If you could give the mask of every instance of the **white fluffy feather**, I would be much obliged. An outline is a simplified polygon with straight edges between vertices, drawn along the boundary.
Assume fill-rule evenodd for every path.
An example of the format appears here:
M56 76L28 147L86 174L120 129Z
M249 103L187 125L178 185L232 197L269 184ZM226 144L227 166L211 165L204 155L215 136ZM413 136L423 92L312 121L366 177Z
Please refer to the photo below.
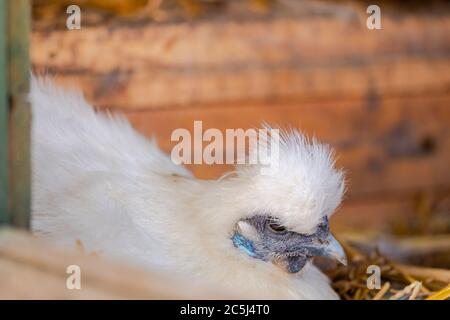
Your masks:
M344 189L342 173L335 170L332 155L329 149L315 141L309 142L296 131L283 135L280 153L280 171L274 176L260 175L257 166L240 166L234 175L215 181L204 181L193 178L187 170L174 164L155 144L136 133L124 118L95 112L80 94L63 90L46 81L39 81L33 78L30 97L33 114L32 141L33 188L32 215L32 228L34 232L62 244L73 247L77 239L81 240L87 249L123 259L150 268L198 278L228 287L238 294L264 298L309 299L336 299L336 295L329 285L328 280L315 266L309 264L298 274L289 274L270 263L251 258L233 246L230 237L239 219L257 212L268 212L280 218L285 225L296 231L306 233L313 231L321 217L331 214L340 203Z

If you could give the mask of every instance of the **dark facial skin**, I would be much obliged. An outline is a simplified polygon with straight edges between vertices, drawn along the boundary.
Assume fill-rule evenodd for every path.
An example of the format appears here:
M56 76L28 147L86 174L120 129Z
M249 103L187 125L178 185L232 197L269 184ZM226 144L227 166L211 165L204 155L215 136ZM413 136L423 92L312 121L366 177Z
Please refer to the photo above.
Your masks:
M256 215L244 220L255 228L259 236L259 240L253 243L256 255L256 257L265 261L274 261L284 266L288 272L293 273L299 272L313 256L321 255L322 247L327 244L327 239L329 235L328 217L324 217L314 234L306 235L290 231L279 224L278 220L272 217L263 215Z

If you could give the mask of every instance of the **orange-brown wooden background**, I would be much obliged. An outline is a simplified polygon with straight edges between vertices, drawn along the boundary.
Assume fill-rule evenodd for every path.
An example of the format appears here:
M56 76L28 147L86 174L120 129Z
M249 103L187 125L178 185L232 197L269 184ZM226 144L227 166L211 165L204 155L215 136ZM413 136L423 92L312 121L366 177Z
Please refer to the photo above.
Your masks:
M447 9L440 12L390 10L382 11L382 30L367 30L365 8L344 5L327 10L322 3L319 11L306 14L281 8L267 14L236 17L231 14L213 18L155 22L146 19L135 22L119 19L82 26L81 30L68 30L63 27L46 27L45 23L35 24L31 38L31 57L34 69L54 76L59 83L82 88L89 101L99 108L107 108L123 112L140 132L148 136L155 136L163 149L169 152L174 143L170 141L170 133L177 128L193 129L193 120L202 120L204 128L255 128L263 121L284 127L295 127L332 145L337 149L339 167L344 167L348 175L348 195L335 220L344 225L354 227L385 227L416 213L417 198L423 194L439 197L450 192L450 15ZM199 178L218 178L228 166L195 165L190 167Z

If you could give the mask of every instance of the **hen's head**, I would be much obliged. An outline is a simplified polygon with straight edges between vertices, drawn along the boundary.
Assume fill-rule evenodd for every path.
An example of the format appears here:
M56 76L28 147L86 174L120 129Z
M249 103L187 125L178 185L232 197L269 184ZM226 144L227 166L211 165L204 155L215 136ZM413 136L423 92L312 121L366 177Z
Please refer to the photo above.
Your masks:
M228 237L235 247L253 258L282 265L289 272L294 273L300 271L313 256L325 256L334 258L345 264L346 260L343 249L330 233L329 226L329 218L340 203L344 193L344 177L342 172L335 169L333 153L327 145L320 144L314 139L310 141L296 131L287 133L281 133L279 141L279 156L272 159L278 162L274 170L269 172L261 170L262 164L238 166L236 174L222 180L221 198L226 199L224 208L220 211L223 216L219 219L221 227L229 225ZM264 144L267 149L273 149L273 142Z

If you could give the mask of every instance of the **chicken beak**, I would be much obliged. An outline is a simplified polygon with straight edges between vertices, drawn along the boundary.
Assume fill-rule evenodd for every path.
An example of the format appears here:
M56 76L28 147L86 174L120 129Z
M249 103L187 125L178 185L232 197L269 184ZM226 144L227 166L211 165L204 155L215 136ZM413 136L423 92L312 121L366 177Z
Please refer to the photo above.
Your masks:
M338 261L344 265L347 265L347 258L343 248L339 242L335 239L333 235L330 234L328 238L327 239L328 244L321 250L321 254L322 256L334 259Z
M329 235L324 242L325 243L320 245L318 244L312 244L306 247L308 250L311 256L320 256L332 259L338 261L344 265L347 265L347 259L344 250L340 244L333 236L334 235L329 234Z
M343 248L337 240L330 233L327 237L325 241L320 244L316 242L310 244L303 247L307 250L307 253L303 252L297 255L289 256L282 260L277 260L275 263L286 269L290 273L295 273L301 270L309 258L316 256L320 256L333 259L338 261L344 265L347 265L347 258Z

